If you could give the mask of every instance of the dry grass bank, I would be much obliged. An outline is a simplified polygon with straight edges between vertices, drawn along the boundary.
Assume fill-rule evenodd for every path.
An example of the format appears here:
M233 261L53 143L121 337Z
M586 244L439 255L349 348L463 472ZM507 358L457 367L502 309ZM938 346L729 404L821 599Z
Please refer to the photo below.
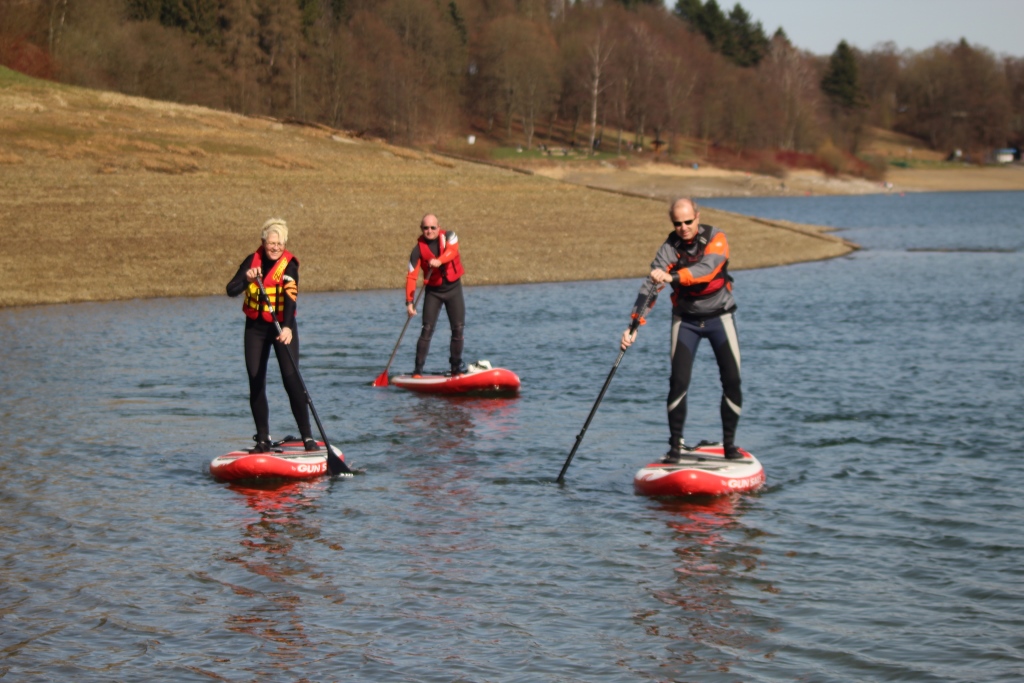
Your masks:
M258 245L258 227L271 215L287 219L291 229L289 248L302 260L302 291L401 288L420 216L429 210L460 235L469 285L631 277L645 275L652 255L669 230L665 202L600 191L558 181L348 137L341 132L28 80L0 67L0 220L16 243L0 267L6 286L0 297L0 306L171 296L220 294L242 259ZM758 221L706 209L702 218L729 231L735 270L834 257L850 251L851 245L813 228Z

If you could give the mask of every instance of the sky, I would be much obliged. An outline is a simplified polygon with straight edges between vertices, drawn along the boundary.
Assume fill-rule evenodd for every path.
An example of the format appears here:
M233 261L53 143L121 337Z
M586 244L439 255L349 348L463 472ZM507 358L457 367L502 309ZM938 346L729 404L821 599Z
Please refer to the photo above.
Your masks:
M765 32L769 37L781 26L795 47L821 55L831 54L842 39L855 48L868 51L885 41L893 41L899 50L921 51L941 42L957 42L962 36L973 46L987 48L997 55L1024 56L1024 0L738 0L754 21L760 21ZM716 0L726 14L735 6L737 0ZM665 0L670 9L675 6L674 0Z

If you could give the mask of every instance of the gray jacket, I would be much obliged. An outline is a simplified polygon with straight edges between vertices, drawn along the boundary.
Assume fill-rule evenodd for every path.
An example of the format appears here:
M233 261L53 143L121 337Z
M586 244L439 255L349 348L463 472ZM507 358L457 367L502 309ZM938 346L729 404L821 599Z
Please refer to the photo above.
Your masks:
M731 290L731 278L728 274L729 246L725 234L713 226L702 224L696 237L691 243L686 243L673 231L659 249L651 265L651 269L662 269L672 274L673 304L673 314L680 317L701 319L714 317L735 309L736 305ZM643 305L655 284L647 277L641 287L632 311L634 317ZM656 293L649 307L653 307L658 295Z

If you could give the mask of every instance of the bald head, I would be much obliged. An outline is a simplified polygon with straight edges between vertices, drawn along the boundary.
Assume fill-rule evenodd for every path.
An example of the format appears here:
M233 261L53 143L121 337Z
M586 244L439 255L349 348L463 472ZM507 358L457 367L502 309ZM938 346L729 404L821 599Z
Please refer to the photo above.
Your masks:
M696 202L690 198L679 198L674 200L670 208L670 216L683 207L688 207L692 213L698 213L699 211Z
M696 204L692 199L686 198L681 198L674 201L669 211L669 215L678 236L686 242L691 242L696 236L699 229L699 211Z
M420 228L425 237L429 239L433 239L437 237L439 227L437 217L433 214L428 213L422 217L420 224Z

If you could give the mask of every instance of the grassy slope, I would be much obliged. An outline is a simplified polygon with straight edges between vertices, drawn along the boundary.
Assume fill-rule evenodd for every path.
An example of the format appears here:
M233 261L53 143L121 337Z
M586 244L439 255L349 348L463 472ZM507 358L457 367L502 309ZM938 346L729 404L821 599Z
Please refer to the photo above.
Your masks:
M164 296L220 294L244 256L258 246L258 229L271 215L286 218L291 229L289 247L301 260L303 292L402 287L406 259L418 233L418 218L427 211L437 213L442 225L459 231L469 285L642 276L669 228L664 202L600 192L544 178L347 137L341 132L65 86L30 79L0 67L0 220L17 243L1 266L7 286L0 296L0 306ZM847 252L850 246L810 229L788 230L707 209L701 217L728 230L733 248L733 270L826 258Z

